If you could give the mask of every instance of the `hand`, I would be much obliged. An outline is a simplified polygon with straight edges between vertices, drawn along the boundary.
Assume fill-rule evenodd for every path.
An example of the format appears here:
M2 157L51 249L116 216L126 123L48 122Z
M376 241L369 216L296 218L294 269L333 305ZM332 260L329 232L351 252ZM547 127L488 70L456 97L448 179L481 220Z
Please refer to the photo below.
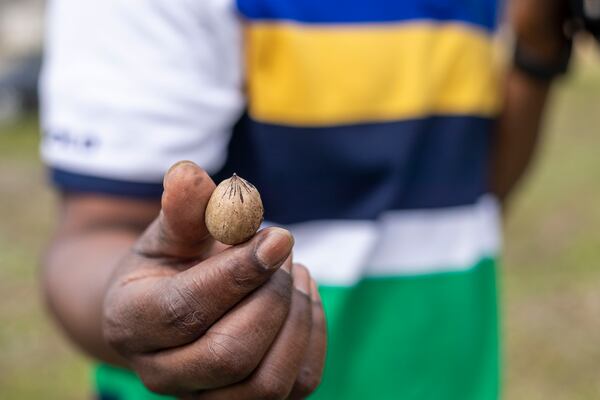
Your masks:
M193 399L271 399L302 398L311 393L319 383L323 367L326 343L325 320L316 286L305 267L292 263L293 238L288 231L278 228L270 228L260 231L248 242L232 247L227 247L211 239L204 224L204 210L215 185L209 176L194 163L184 162L173 166L165 178L161 212L120 265L112 279L104 304L104 334L107 341L121 354L151 391Z
M568 0L511 0L509 7L509 12L510 18L516 37L520 44L531 54L536 55L539 59L551 62L555 61L561 57L562 52L567 44L568 40L564 33L564 26L570 15Z

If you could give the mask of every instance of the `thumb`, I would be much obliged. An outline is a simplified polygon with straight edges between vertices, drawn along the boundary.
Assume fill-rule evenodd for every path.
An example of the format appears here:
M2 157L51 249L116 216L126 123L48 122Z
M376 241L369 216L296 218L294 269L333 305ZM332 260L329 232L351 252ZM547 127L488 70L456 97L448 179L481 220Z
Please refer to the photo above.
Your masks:
M216 186L208 174L196 164L190 161L182 161L173 165L166 173L164 179L164 190L161 202L162 208L160 214L141 237L136 246L136 251L150 257L170 257L188 259L197 258L207 252L214 242L205 225L205 210L210 197Z

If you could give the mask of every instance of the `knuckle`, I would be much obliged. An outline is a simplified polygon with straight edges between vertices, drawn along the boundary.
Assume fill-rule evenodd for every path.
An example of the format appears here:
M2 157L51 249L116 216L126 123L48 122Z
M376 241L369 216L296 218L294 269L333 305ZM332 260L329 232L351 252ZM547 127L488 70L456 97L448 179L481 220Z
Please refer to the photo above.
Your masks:
M246 346L238 339L230 335L214 332L206 335L207 347L209 353L211 368L214 376L223 381L222 384L229 384L241 381L248 377L256 367L257 362L249 353Z
M267 286L270 291L275 295L280 298L281 301L286 304L290 304L292 299L292 292L293 280L290 274L282 271L279 271L271 277Z
M309 298L305 295L296 291L293 296L293 303L291 307L290 316L292 318L299 324L302 326L313 327L313 317L312 319L313 308Z
M115 304L108 304L103 308L102 325L102 333L105 341L112 347L121 353L125 351L132 339L132 331L131 327L126 326L128 320L127 316L120 307Z
M165 316L163 321L168 327L175 328L185 334L189 334L193 333L198 334L207 328L210 322L204 307L196 300L193 291L187 288L181 288L177 286L171 286L168 290L164 290L162 294L162 302Z
M287 398L291 390L290 385L281 377L273 373L269 374L262 374L257 377L253 384L254 389L257 399L266 400L281 400Z
M229 269L228 267L224 272L227 276L226 277L232 284L236 288L241 292L245 292L248 288L252 288L255 286L261 275L259 269L262 267L259 267L254 263L240 257L233 257L230 261Z

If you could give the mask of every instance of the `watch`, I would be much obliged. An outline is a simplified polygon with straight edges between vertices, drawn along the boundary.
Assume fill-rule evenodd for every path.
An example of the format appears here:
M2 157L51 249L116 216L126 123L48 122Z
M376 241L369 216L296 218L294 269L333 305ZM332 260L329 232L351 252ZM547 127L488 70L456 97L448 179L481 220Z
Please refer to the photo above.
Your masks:
M569 39L563 48L560 55L556 62L550 63L543 61L524 50L517 40L515 46L513 60L514 67L532 78L542 82L549 82L557 77L565 74L568 70L572 52L572 40Z

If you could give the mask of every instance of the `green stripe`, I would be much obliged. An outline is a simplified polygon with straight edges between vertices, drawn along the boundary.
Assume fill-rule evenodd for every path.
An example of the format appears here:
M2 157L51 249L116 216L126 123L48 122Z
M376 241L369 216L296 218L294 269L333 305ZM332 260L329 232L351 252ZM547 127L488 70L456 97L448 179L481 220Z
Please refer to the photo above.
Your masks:
M98 392L116 399L117 400L166 400L171 398L155 394L146 389L145 387L135 374L127 370L110 366L104 364L97 367L95 371L95 381Z
M495 278L495 261L487 259L466 272L409 277L402 277L364 280L354 288L325 287L321 289L329 323L329 342L327 362L323 382L314 399L362 399L371 398L384 399L471 400L497 399L498 395L498 333Z
M468 271L407 277L366 279L353 287L322 287L321 291L329 323L329 343L326 369L322 385L312 399L363 399L490 400L498 398L499 359L495 267L495 261L487 258ZM96 379L101 391L118 395L121 400L150 400L166 398L150 394L132 373L105 366L98 368Z

